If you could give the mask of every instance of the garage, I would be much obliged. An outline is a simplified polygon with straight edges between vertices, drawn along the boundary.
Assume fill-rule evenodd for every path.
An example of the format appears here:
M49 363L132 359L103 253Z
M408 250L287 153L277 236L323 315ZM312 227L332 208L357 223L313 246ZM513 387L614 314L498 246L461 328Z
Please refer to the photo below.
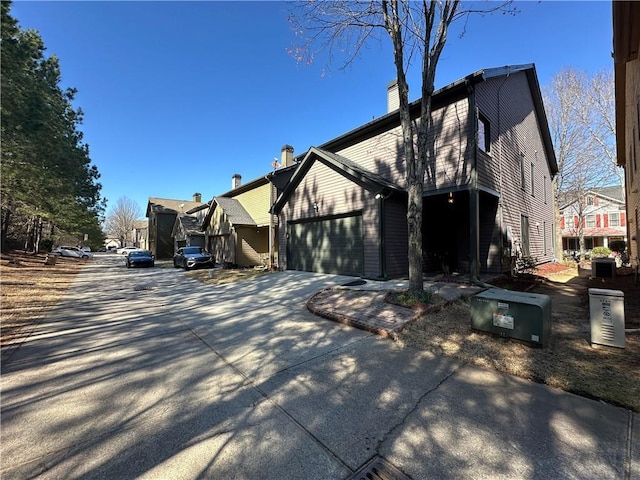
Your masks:
M310 219L288 222L288 269L324 273L362 276L364 260L362 213Z

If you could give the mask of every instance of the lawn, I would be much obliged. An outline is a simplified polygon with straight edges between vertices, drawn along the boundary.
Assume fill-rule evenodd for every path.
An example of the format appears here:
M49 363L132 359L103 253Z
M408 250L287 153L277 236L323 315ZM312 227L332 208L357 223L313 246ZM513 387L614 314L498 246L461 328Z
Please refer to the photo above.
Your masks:
M640 334L627 334L625 349L590 344L590 321L588 309L588 287L615 288L625 291L625 312L628 328L637 328L639 317L636 299L638 288L629 277L616 279L615 284L603 284L600 279L589 279L589 272L582 271L581 275L564 273L559 281L551 281L559 272L549 273L543 281L533 282L531 292L545 294L551 296L553 321L551 338L548 347L538 348L516 341L473 330L470 325L470 303L464 299L448 305L436 313L428 313L409 325L400 333L398 340L403 346L426 350L470 364L493 369L581 395L601 400L640 412Z

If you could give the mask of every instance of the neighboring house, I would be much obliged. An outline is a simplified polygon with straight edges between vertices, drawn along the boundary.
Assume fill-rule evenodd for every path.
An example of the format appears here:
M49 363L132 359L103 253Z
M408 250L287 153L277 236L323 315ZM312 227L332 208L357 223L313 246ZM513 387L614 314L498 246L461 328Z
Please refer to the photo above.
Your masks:
M138 220L134 222L134 227L132 232L133 246L142 249L148 250L149 246L148 237L148 220Z
M286 184L297 166L293 162L293 148L285 144L282 148L282 165L274 165L274 171L242 185L241 176L236 173L232 178L232 190L211 199L209 210L203 220L201 227L206 236L206 247L212 254L216 262L224 265L246 267L259 265L275 267L278 263L278 230L277 217L271 214L269 210L281 188Z
M601 188L594 188L589 190L582 195L582 199L568 196L560 207L563 249L567 253L580 252L579 238L581 234L584 236L585 250L589 251L598 246L608 247L610 242L617 240L626 240L627 221L625 208L624 191L621 185Z
M202 206L201 195L197 192L193 197L193 201L156 198L149 198L146 214L148 221L148 248L157 259L163 259L172 258L175 252L174 241L172 236L177 216L183 214L192 209Z
M542 262L553 260L553 198L551 185L557 166L534 65L522 65L481 70L435 92L433 99L433 127L430 134L435 144L424 176L423 247L425 270L469 273L474 280L481 273L498 273L510 270L515 255L533 257ZM397 106L397 85L392 82L388 89L389 114L309 151L299 159L299 166L273 206L273 212L279 216L279 252L281 268L382 278L405 277L408 273L407 248L407 199L402 134ZM419 117L419 100L410 105L412 118Z
M189 246L199 246L205 248L205 235L200 229L200 224L197 217L186 214L177 215L171 235L174 240L174 251L182 247Z
M117 239L111 238L107 238L105 241L104 245L106 249L110 250L120 248L121 245L119 240Z
M613 1L612 5L613 9L613 48L615 87L617 162L625 170L627 213L627 235L629 239L628 254L634 265L638 265L640 234L639 224L640 196L640 173L638 169L640 150L640 24L640 3L627 1Z

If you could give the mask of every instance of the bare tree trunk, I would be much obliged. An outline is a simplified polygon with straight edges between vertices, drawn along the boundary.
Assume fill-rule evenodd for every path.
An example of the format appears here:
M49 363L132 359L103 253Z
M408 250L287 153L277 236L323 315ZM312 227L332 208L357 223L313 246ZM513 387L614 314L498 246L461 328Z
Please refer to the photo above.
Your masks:
M563 261L564 255L562 237L562 218L560 214L559 199L559 194L558 185L557 181L558 177L555 177L552 183L553 194L554 204L554 222L555 226L554 231L554 254L555 258L559 261Z

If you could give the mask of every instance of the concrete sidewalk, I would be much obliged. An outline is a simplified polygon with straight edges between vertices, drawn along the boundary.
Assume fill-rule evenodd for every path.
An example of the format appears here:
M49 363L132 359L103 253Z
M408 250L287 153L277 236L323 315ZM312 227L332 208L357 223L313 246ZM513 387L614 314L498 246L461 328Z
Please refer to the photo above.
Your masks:
M383 459L411 479L448 478L531 478L640 479L640 418L629 411L491 371L469 367L429 353L400 348L387 339L311 315L304 303L316 291L349 282L352 278L285 271L234 285L212 287L187 279L182 272L169 269L130 270L98 258L80 274L70 295L3 364L1 420L0 473L2 480L32 478L124 478L347 479L376 459Z

